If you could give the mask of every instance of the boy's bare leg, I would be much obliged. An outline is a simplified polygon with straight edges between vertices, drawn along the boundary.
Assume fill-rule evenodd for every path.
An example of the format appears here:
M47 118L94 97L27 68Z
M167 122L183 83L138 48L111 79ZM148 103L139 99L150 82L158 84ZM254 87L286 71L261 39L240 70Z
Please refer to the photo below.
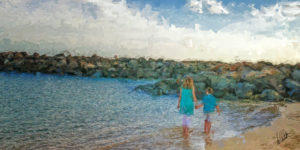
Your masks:
M211 133L210 132L211 126L211 122L208 121L207 124L207 134Z
M207 120L205 120L204 127L204 133L207 133Z

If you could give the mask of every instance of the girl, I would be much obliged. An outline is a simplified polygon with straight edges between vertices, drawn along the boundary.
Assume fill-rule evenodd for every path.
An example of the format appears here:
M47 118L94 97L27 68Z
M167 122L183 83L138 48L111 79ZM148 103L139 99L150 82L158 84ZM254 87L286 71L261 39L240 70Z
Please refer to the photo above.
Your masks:
M180 108L179 113L182 114L183 114L183 135L186 137L190 136L189 135L189 130L190 118L188 118L194 114L194 109L197 102L197 99L195 95L195 91L193 79L190 77L186 77L182 86L180 89L180 93L178 101L178 105L177 108Z

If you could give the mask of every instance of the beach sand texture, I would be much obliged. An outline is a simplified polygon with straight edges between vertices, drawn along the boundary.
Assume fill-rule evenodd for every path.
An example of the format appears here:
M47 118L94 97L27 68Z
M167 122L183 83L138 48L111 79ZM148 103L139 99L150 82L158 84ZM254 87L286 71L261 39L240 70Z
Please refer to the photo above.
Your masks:
M279 108L281 115L279 118L272 122L270 126L260 127L245 133L239 137L235 137L226 139L219 141L213 141L210 145L206 145L206 149L211 150L219 149L228 150L300 150L300 103L294 103L288 104Z

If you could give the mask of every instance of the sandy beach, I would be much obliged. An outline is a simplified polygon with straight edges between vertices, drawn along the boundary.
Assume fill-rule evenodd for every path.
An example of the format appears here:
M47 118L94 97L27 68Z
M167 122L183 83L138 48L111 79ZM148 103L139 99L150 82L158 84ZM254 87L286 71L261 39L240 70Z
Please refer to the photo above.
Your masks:
M270 126L259 127L247 132L240 136L226 139L219 141L213 141L210 145L206 145L206 149L211 150L219 149L230 150L289 150L300 150L300 103L291 103L293 104L288 104L279 107L279 111L281 112L281 116L279 118L272 122Z

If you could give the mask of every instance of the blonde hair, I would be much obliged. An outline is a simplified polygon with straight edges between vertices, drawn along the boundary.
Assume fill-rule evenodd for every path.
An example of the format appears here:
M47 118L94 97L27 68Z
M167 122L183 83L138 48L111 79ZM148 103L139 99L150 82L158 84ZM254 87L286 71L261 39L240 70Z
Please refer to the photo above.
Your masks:
M194 86L194 82L192 78L190 77L186 77L184 80L183 84L183 88L188 89L192 89Z
M210 87L209 86L206 90L207 93L212 94L213 93L213 89Z

